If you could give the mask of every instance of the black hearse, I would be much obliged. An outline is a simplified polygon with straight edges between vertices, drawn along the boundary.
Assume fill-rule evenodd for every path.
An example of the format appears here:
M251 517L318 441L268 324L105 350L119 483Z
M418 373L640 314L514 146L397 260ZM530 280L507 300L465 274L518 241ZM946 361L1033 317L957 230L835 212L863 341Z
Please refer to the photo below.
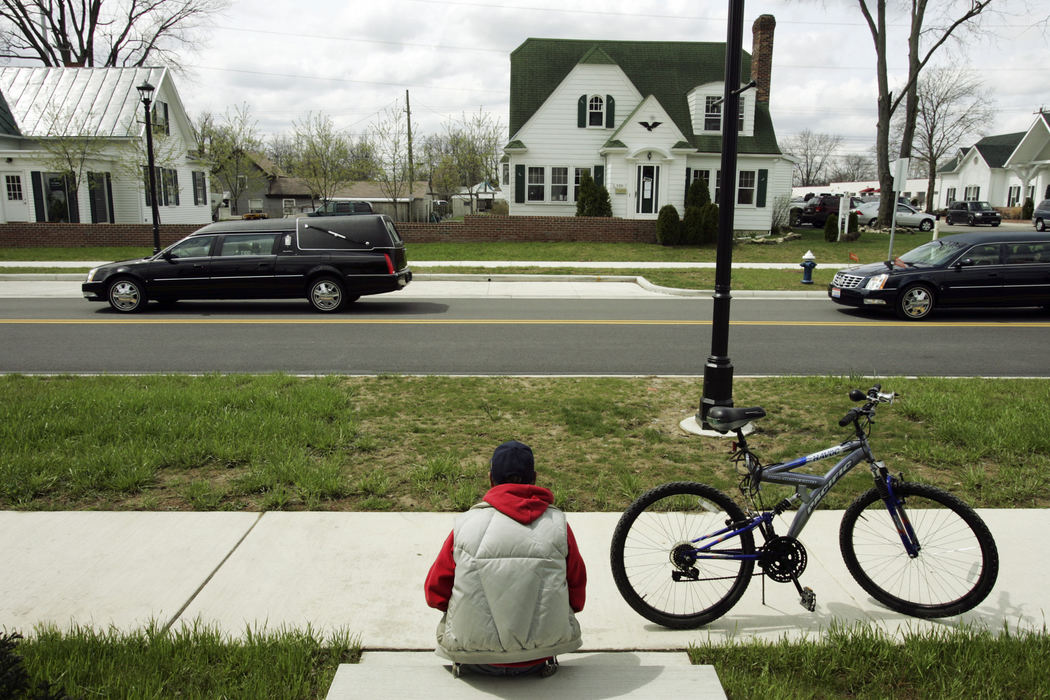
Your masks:
M401 290L411 281L404 244L392 220L384 215L356 215L352 216L220 222L206 226L155 255L143 259L111 263L91 270L82 286L83 296L90 301L106 301L118 312L131 313L143 310L149 300L169 305L180 299L255 299L306 298L317 312L337 312L362 296Z

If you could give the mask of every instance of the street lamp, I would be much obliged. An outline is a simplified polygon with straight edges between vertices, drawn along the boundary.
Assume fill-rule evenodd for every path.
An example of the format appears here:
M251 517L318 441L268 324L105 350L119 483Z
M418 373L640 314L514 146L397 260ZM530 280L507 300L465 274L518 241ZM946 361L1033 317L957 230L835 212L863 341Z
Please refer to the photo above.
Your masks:
M154 248L154 254L160 253L159 218L152 132L151 111L151 104L155 87L145 80L137 89L144 108L147 146L148 176L152 214L152 229Z
M707 429L706 417L710 408L717 406L733 406L732 392L733 366L728 355L728 342L730 311L730 289L735 201L738 135L737 126L740 110L740 93L755 83L740 87L744 0L729 0L725 69L725 85L722 103L722 142L719 216L713 308L711 352L705 364L703 394L697 420Z

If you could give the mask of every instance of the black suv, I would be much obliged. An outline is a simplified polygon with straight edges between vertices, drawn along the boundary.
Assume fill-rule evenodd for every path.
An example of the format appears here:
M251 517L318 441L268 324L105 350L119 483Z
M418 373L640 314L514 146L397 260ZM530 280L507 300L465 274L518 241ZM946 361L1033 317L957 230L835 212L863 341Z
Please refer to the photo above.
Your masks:
M1001 214L985 201L964 201L951 203L946 213L945 221L948 225L965 223L971 226L986 224L993 226L999 226L1002 220Z
M837 217L839 213L841 195L820 194L814 196L805 202L797 222L799 224L809 223L815 228L824 226L828 218L832 216ZM858 197L849 197L848 208L851 210L863 203Z
M382 215L330 217L320 221L306 218L224 222L208 225L155 255L143 259L112 263L92 269L82 287L84 297L90 301L107 301L114 310L125 313L142 311L150 299L169 305L180 299L251 299L306 298L318 312L336 312L362 296L400 290L411 281L404 244L392 220Z

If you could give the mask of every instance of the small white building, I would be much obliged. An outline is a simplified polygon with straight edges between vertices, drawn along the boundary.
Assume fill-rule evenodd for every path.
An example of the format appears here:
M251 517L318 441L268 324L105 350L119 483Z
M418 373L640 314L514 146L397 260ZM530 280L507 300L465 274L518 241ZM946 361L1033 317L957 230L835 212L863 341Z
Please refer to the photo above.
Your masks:
M938 206L944 206L953 201L988 201L993 207L1014 207L1023 205L1025 197L1031 198L1034 204L1050 197L1050 113L1041 111L1027 131L985 137L968 148L961 148L952 160L939 170Z
M511 54L510 133L502 169L502 183L512 215L573 216L581 173L587 172L610 192L613 217L655 219L662 205L672 204L683 214L686 191L697 177L706 182L713 199L718 202L721 158L721 100L724 91L725 43L528 39ZM769 109L769 96L774 17L763 14L753 25L753 57L743 53L742 73L757 81L757 89L742 92L739 131L737 184L734 193L736 230L769 231L774 200L790 194L793 161L778 148Z
M154 126L159 217L162 224L191 224L211 222L207 166L195 159L191 125L168 68L57 68L0 66L0 180L5 188L0 200L0 222L152 223L152 216L147 183L144 107L135 87L147 81L155 87L150 116ZM79 183L65 173L78 170Z

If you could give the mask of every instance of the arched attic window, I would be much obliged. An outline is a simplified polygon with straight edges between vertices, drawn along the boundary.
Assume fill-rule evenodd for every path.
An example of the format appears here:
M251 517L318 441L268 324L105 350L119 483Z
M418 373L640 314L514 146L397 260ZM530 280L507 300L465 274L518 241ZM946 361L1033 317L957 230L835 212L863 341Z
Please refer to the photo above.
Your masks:
M614 128L614 121L615 101L612 95L607 95L603 97L599 95L581 95L578 100L577 127L582 128L598 127L609 128Z
M590 98L588 105L588 126L604 126L604 120L605 106L602 97L595 95Z

